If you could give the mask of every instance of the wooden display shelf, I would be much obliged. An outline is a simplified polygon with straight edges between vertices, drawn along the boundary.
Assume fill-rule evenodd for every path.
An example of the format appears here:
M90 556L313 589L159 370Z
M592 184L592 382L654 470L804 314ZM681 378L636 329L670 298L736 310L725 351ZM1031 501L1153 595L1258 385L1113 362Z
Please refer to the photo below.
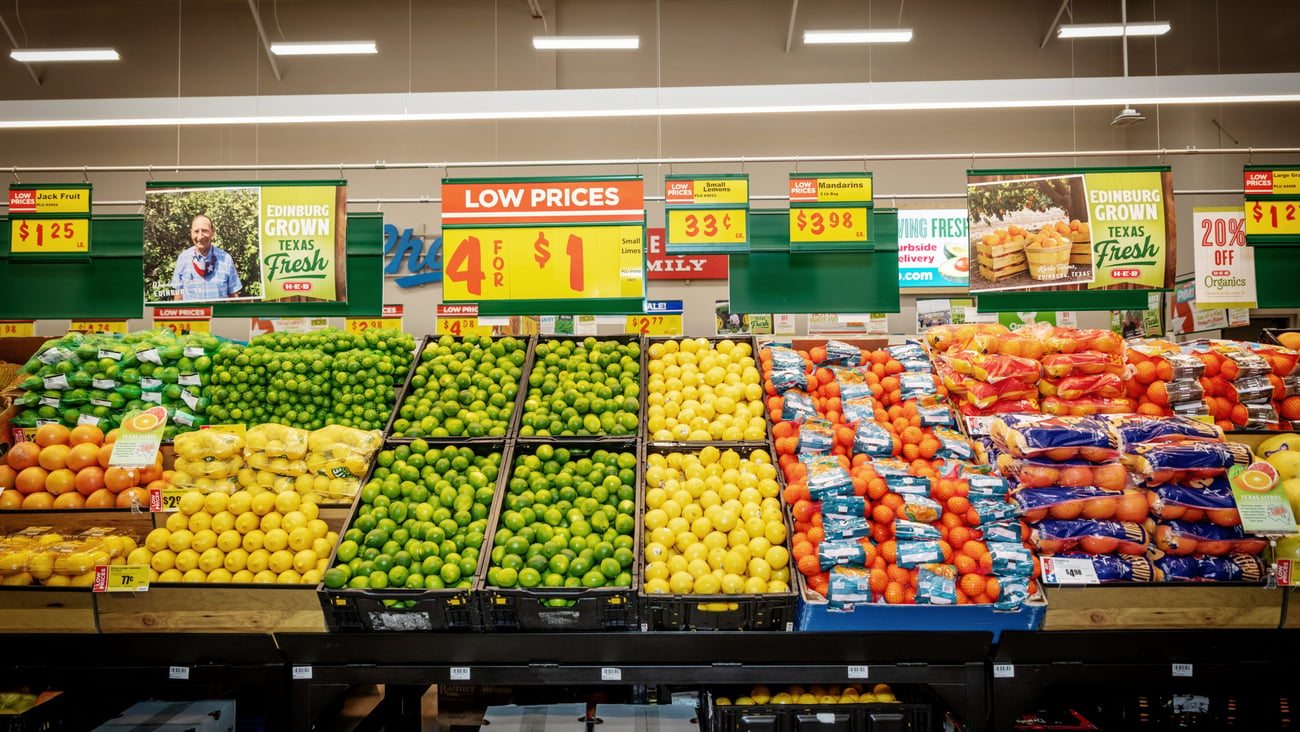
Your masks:
M93 594L89 588L19 586L2 588L0 592L0 633L93 633L98 631Z
M213 585L196 583L157 585L142 593L102 593L94 596L100 632L105 633L197 632L218 633L325 632L324 617L315 585Z
M1282 621L1283 592L1259 586L1216 586L1206 583L1068 587L1052 587L1047 590L1049 602L1042 630L1159 629L1277 629ZM1297 613L1297 627L1300 627L1300 613Z

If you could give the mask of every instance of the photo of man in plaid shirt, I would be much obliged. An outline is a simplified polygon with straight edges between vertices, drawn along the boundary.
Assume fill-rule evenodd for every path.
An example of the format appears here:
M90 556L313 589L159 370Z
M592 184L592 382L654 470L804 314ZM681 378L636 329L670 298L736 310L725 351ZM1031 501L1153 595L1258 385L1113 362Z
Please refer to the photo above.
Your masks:
M194 245L180 253L177 259L171 285L177 301L194 301L236 298L240 296L243 286L236 272L233 259L227 252L213 245L215 229L210 217L199 213L191 222L190 237Z

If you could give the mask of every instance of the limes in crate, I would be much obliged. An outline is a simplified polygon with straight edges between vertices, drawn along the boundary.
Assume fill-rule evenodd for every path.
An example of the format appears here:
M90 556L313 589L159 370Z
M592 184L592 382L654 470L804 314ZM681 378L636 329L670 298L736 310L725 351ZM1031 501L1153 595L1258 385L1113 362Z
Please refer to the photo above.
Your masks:
M645 592L656 594L738 595L787 592L789 588L789 553L785 545L787 532L779 500L775 469L766 451L756 450L743 459L739 452L707 446L698 453L650 454L647 459L644 527Z
M514 410L527 349L526 341L512 337L497 338L477 337L455 338L445 335L426 343L412 377L409 390L398 410L392 429L393 434L409 437L505 437Z
M728 340L713 342L703 338L656 342L649 347L647 369L647 428L652 441L760 441L766 438L766 422L760 373L753 358L750 344Z
M640 400L640 347L638 343L589 337L580 341L553 339L537 344L519 433L523 436L551 436L634 435L639 430Z

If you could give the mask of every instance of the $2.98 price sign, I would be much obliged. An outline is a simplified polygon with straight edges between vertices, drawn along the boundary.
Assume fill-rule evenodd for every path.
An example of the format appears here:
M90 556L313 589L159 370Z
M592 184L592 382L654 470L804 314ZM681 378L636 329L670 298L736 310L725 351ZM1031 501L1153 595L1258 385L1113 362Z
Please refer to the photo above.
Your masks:
M464 228L445 232L444 299L450 301L541 300L591 298L638 298L644 296L644 253L643 230L640 226L603 225L599 226L548 226L507 228Z
M744 209L698 210L669 209L667 213L669 242L681 244L699 243L704 244L711 243L728 244L747 241L747 221L748 211Z
M16 253L85 253L89 251L89 221L85 219L13 219L11 223L11 252Z
M1283 200L1281 201L1247 201L1245 207L1246 235L1300 235L1300 200Z
M790 229L790 241L805 242L866 242L868 238L868 209L864 207L820 207L799 209L791 212Z

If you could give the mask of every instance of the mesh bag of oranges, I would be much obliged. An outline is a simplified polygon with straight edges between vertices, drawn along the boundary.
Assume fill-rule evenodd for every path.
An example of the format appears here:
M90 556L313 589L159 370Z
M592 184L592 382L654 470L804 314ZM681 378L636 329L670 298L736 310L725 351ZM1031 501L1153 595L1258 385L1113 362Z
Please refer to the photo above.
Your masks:
M331 425L310 433L308 440L309 451L305 460L309 474L313 476L313 490L323 497L337 499L350 498L355 495L361 480L367 472L371 459L382 443L382 434L377 431L367 431L336 425Z
M239 486L236 477L245 464L243 455L244 439L237 435L209 430L202 430L177 435L174 444L175 454L174 471L169 479L172 484L179 487L193 488L205 492L220 491L232 494Z

